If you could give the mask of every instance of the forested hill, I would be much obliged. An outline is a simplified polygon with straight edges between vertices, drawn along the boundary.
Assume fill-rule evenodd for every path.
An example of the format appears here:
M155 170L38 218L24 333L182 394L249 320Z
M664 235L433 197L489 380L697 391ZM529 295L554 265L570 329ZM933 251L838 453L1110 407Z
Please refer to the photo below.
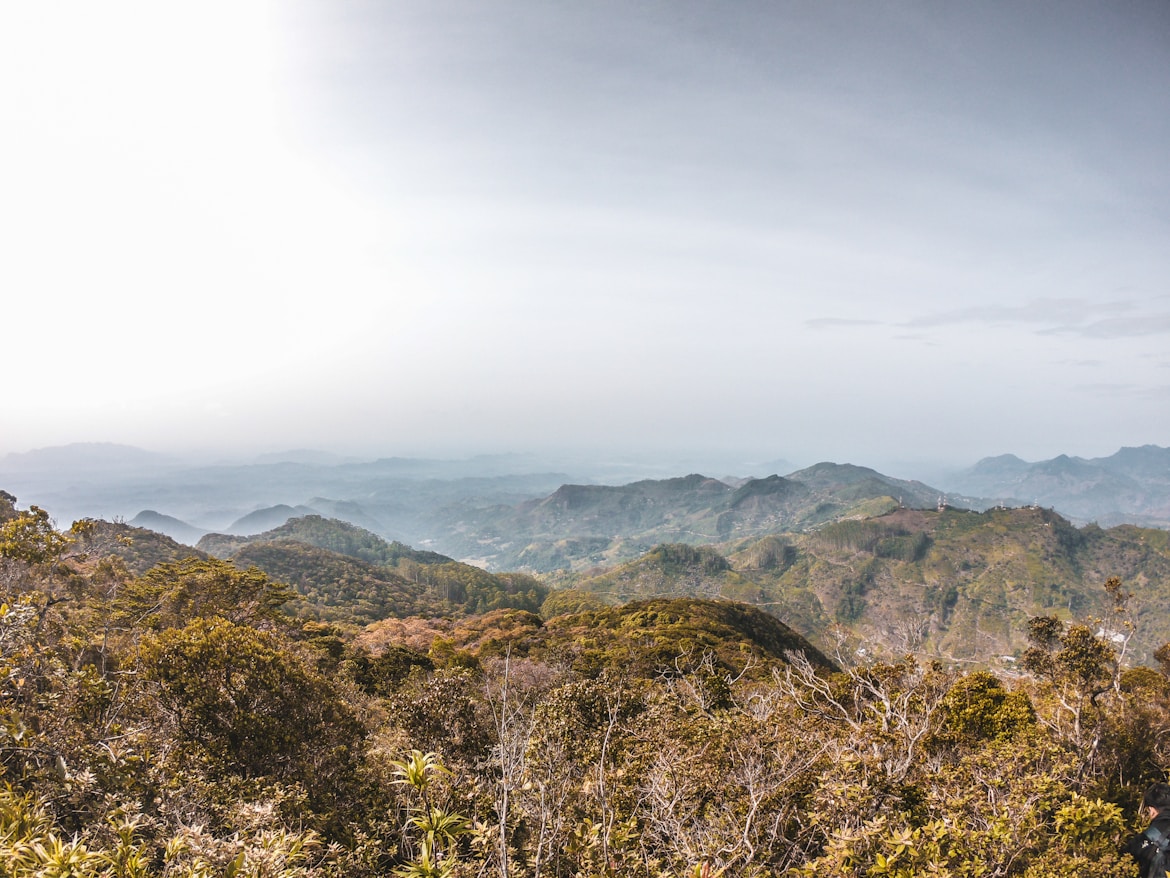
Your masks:
M806 530L843 517L876 515L902 506L936 508L941 492L920 483L894 479L863 467L823 463L789 475L747 480L736 486L697 474L675 479L638 481L624 486L565 485L547 497L513 506L461 511L440 542L454 555L480 559L494 569L528 569L539 572L585 568L602 563L614 563L636 557L658 543L675 542L695 544L714 543L750 536Z
M739 673L751 665L758 669L788 662L790 653L800 653L820 669L836 668L832 660L773 615L744 604L688 598L637 601L617 607L601 606L542 616L522 611L503 609L481 615L439 619L389 619L369 626L355 637L355 644L378 653L395 646L407 646L418 651L432 651L438 642L443 650L484 659L506 655L518 659L558 662L588 675L620 669L624 675L651 677L682 673L706 665L708 674Z
M79 549L96 556L110 556L120 558L130 572L140 575L156 565L192 557L203 559L210 557L207 553L178 542L172 538L144 527L136 527L125 523L88 520L85 527L77 537Z
M549 588L528 574L493 574L433 552L415 550L404 544L386 541L371 532L344 522L312 515L291 520L273 530L247 538L213 534L202 537L198 545L212 555L229 560L241 567L255 566L276 579L290 584L304 599L292 611L300 617L362 625L390 617L477 614L500 608L515 608L538 612Z
M371 531L347 522L315 515L290 518L277 528L249 536L233 536L221 534L209 534L202 537L196 547L217 557L228 557L250 544L260 542L292 541L314 546L371 563L395 565L403 560L426 564L450 562L452 558L433 552L416 550L400 542L386 540Z
M1119 577L1135 597L1132 605L1137 626L1132 645L1136 661L1150 661L1154 650L1170 636L1170 532L1125 525L1107 529L1091 526L1077 528L1051 510L1024 508L986 511L899 509L871 519L834 522L810 533L742 539L711 547L662 545L623 565L561 577L561 584L614 603L660 596L717 596L762 605L817 643L833 625L841 625L858 639L891 654L914 652L946 660L990 664L1021 655L1027 644L1028 618L1053 613L1065 619L1107 615L1109 601L1101 586L1111 577Z

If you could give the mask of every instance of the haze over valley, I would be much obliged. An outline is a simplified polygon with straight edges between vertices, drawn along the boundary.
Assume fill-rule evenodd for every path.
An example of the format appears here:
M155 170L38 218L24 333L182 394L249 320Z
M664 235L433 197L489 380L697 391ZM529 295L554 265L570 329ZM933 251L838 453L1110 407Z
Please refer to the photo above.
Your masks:
M1108 457L1089 460L1065 456L1029 463L1011 455L986 458L972 466L921 478L896 478L867 467L826 463L800 468L781 458L744 466L739 472L671 470L672 462L510 454L455 460L395 458L359 461L306 450L265 455L251 462L207 464L113 444L80 444L0 457L0 482L19 497L33 497L65 526L80 518L120 519L151 528L193 545L206 532L253 534L276 527L296 515L315 514L349 521L390 539L435 547L452 555L483 557L489 566L524 565L517 555L496 558L492 543L526 541L534 530L548 534L548 526L531 520L538 508L599 504L586 523L569 520L555 537L634 536L621 516L632 495L658 491L668 498L695 483L713 486L697 505L706 510L734 500L736 490L764 491L767 485L803 486L785 516L768 521L767 528L802 530L855 512L843 501L809 512L821 501L816 489L839 482L868 482L870 500L885 497L911 508L927 508L940 502L972 509L1005 506L1039 505L1052 508L1077 524L1170 526L1170 450L1156 446L1122 449ZM729 534L726 524L677 521L676 530L687 541L717 542ZM714 459L709 464L735 466L736 462ZM677 468L700 461L673 462Z

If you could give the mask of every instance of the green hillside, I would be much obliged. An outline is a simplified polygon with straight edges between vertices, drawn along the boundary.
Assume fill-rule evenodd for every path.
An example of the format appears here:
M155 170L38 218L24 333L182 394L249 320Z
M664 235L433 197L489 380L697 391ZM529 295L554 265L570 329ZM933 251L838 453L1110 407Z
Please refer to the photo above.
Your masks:
M306 600L295 607L298 616L326 621L365 624L390 617L474 614L500 608L516 608L537 612L549 589L531 576L520 574L494 574L435 553L415 550L400 543L386 541L369 531L337 520L308 516L291 520L274 530L252 537L209 535L200 540L200 547L241 567L256 566L273 578L290 584Z
M170 537L149 529L121 523L94 520L86 522L88 526L78 538L78 550L97 556L114 556L122 559L130 573L140 575L158 564L175 562L191 557L205 559L209 557L207 553L178 542Z
M694 598L648 600L557 615L545 621L533 613L515 609L504 609L451 621L436 627L413 623L408 629L392 621L369 626L357 640L380 651L388 644L409 639L417 651L448 655L460 653L481 661L505 655L571 667L574 672L594 677L603 671L651 679L707 664L709 673L739 672L757 662L761 668L788 661L788 652L804 653L815 666L828 669L835 665L806 639L771 614L742 603Z
M756 608L736 602L677 598L633 602L620 606L555 617L544 626L550 631L550 645L575 656L580 664L617 665L662 673L697 665L704 653L710 653L717 659L717 670L741 669L750 659L784 663L788 651L804 652L815 665L830 669L834 664L803 637L773 616Z
M416 550L398 542L389 542L368 530L346 522L315 515L310 515L290 519L280 526L268 531L250 536L237 536L221 534L206 534L198 543L199 549L217 557L228 557L240 551L244 546L259 542L291 541L326 549L336 553L372 563L393 565L404 559L425 564L448 562L452 559L437 553Z
M935 508L940 493L924 484L893 479L862 467L824 463L785 477L776 476L750 480L737 487L697 474L675 479L642 481L622 486L565 485L548 497L516 506L466 511L443 542L453 554L481 559L494 569L527 569L537 572L582 571L600 564L610 565L637 558L655 545L665 543L709 544L769 534L804 531L844 517L870 517L902 506Z
M834 522L806 534L776 535L724 544L719 551L666 544L611 570L564 578L563 585L613 603L641 598L687 595L736 599L764 607L819 644L834 625L840 625L859 642L893 655L911 652L964 663L996 664L1018 655L1025 649L1028 617L1051 614L1067 619L1106 615L1107 605L1102 583L1116 575L1134 595L1134 655L1139 661L1150 662L1153 650L1170 638L1170 619L1162 610L1170 600L1170 533L1126 525L1106 530L1093 526L1078 529L1050 510L1025 508L976 512L899 509L875 518Z
M290 584L304 599L291 608L297 617L362 625L392 616L439 615L451 611L451 605L427 586L408 580L386 568L307 544L286 540L270 542L257 542L246 545L230 559L239 567L257 566L272 578Z
M758 588L752 580L733 570L727 559L710 547L676 543L659 545L641 557L594 576L585 576L574 580L574 588L596 594L611 602L622 603L647 596L660 597L672 596L717 597L751 602L758 594Z

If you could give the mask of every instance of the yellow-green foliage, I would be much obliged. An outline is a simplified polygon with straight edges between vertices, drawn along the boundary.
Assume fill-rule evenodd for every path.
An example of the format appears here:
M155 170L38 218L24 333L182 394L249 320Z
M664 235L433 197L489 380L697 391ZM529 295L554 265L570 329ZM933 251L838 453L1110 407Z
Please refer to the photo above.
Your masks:
M1031 704L1023 692L1007 690L999 679L988 671L978 671L957 680L942 703L943 714L942 735L951 740L973 743L983 741L1007 741L1036 724L1035 714Z
M557 616L601 609L605 606L605 602L595 594L577 589L558 589L552 591L541 605L540 613L543 618L547 619Z
M54 528L45 510L33 505L28 509L0 523L0 557L21 561L30 564L43 564L53 561L61 555L72 540Z
M296 596L286 584L273 581L256 566L241 570L229 563L215 559L188 558L178 562L160 564L127 586L116 602L123 622L157 629L180 626L196 618L222 617L234 622L270 622L281 618L281 608Z
M426 562L405 553L394 555L394 563L376 563L287 538L270 541L251 540L232 556L235 566L258 569L293 588L302 600L290 603L286 610L300 618L365 625L382 619L415 615L474 614L501 608L538 610L549 589L532 577L522 574L494 574L429 553L414 553ZM383 544L388 555L395 544Z

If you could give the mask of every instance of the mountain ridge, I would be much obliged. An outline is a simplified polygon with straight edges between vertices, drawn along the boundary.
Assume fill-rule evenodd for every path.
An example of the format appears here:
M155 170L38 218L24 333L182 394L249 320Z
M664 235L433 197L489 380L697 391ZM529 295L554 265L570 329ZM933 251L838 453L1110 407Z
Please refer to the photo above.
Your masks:
M605 483L552 470L526 475L467 475L483 467L499 474L509 469L531 470L549 460L525 455L501 455L453 461L388 457L372 461L319 465L311 452L277 454L270 463L154 466L162 458L131 446L85 443L26 453L54 463L16 474L10 468L22 455L0 458L0 484L19 496L33 496L56 519L166 516L171 520L141 519L189 543L197 541L196 532L262 531L294 512L314 512L350 521L387 538L501 569L571 570L629 559L659 543L717 541L769 531L805 530L842 517L872 516L900 506L928 508L940 503L976 509L1036 505L1052 508L1077 524L1132 524L1170 529L1170 450L1154 445L1128 446L1107 457L1083 458L1067 455L1030 463L1010 453L983 459L959 475L941 476L936 484L892 477L860 465L823 462L786 474L711 477L698 474ZM129 461L133 466L93 466L94 456ZM240 523L248 514L264 520Z
M1053 508L1077 523L1096 522L1106 526L1127 523L1170 529L1170 449L1148 444L1136 447L1123 447L1111 456L1088 459L1063 454L1044 461L1028 462L1011 455L986 458L949 479L949 487L956 491L1011 505L1040 505Z
M921 483L891 478L868 468L824 462L785 477L774 474L761 479L750 479L736 487L698 473L665 480L644 480L620 486L566 485L547 497L511 507L491 507L464 513L438 545L457 557L473 554L494 569L526 569L538 572L582 569L592 565L630 560L659 543L719 543L735 538L815 528L844 516L865 517L906 505L935 508L941 491Z
M1051 614L1065 620L1109 619L1112 604L1102 585L1116 575L1132 596L1133 654L1146 663L1156 648L1170 639L1170 621L1160 611L1170 600L1170 532L1124 524L1107 530L1091 524L1079 528L1049 509L1029 507L978 512L948 508L921 510L900 508L875 518L841 520L806 533L774 535L709 546L663 544L634 559L613 566L561 576L556 580L577 603L590 595L611 604L653 598L694 597L737 601L765 608L823 649L830 631L841 625L858 647L879 648L892 657L911 652L926 658L1010 668L1028 646L1028 618Z

